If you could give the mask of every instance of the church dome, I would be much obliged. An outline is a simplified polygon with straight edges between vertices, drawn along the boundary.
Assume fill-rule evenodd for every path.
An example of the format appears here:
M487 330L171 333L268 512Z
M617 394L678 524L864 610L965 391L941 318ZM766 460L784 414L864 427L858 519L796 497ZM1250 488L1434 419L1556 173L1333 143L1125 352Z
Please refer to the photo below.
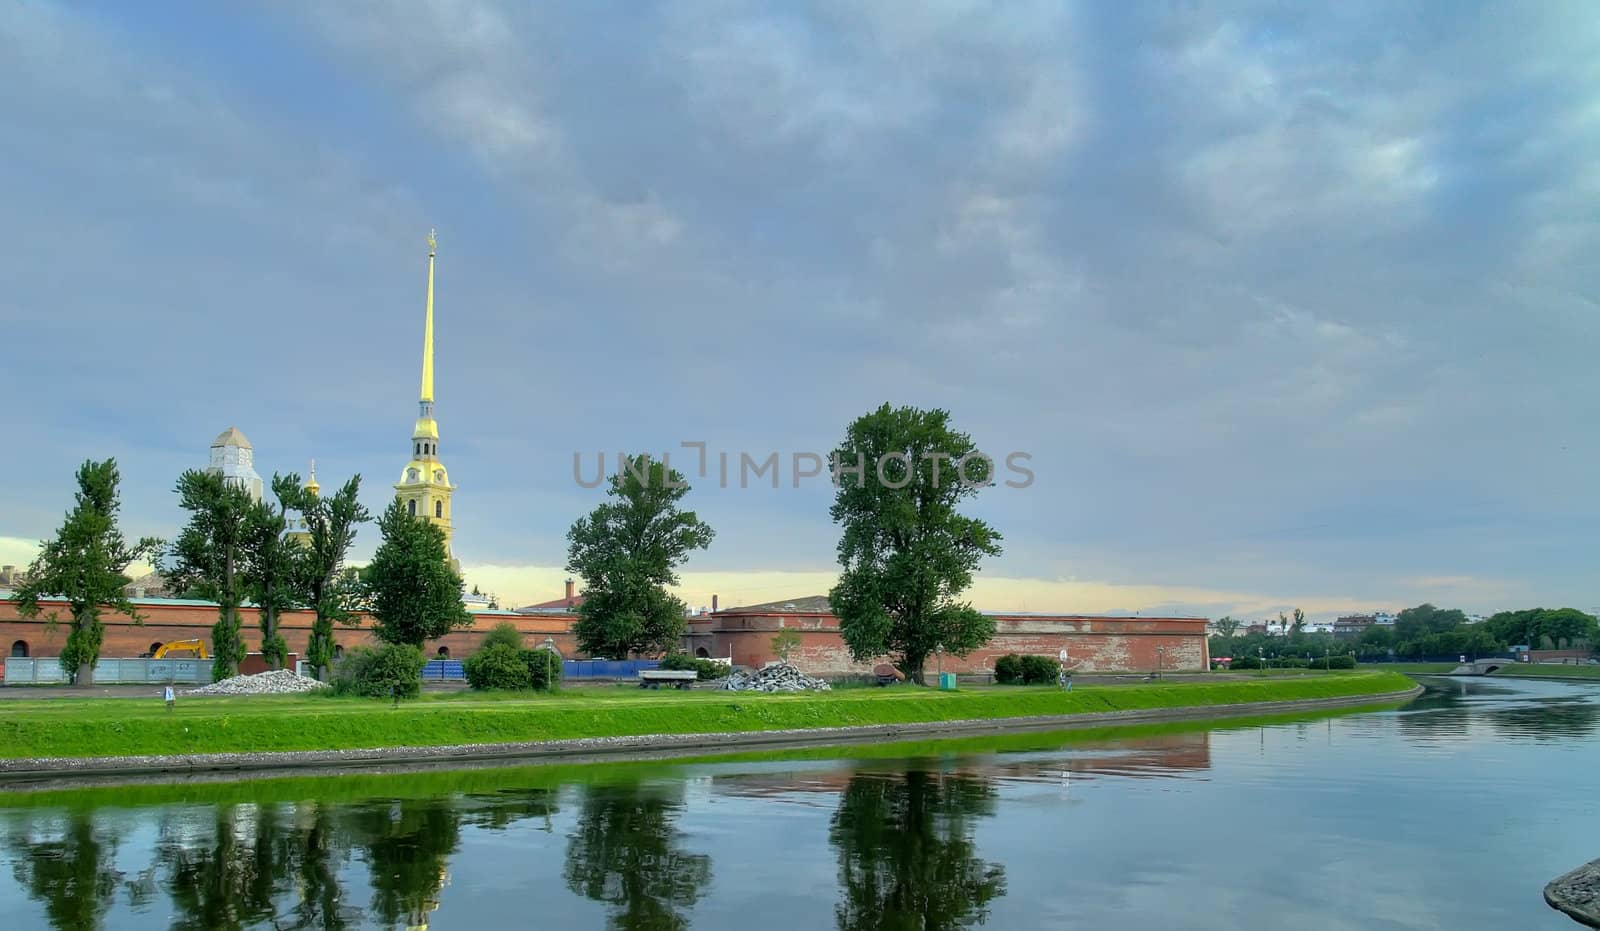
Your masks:
M226 430L218 435L211 445L212 448L227 447L236 447L246 449L253 449L252 444L244 434L235 426L231 426Z

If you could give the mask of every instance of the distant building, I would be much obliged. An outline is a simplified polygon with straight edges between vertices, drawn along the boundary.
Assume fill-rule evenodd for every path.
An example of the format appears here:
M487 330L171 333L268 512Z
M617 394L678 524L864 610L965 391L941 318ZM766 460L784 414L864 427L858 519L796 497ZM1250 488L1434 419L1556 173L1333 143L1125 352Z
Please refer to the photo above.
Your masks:
M575 611L584 603L584 596L577 593L574 580L569 577L565 583L565 595L561 598L524 606L516 609L517 614L563 614Z
M230 426L213 441L210 448L208 471L220 474L229 482L245 489L254 501L261 501L265 485L253 467L253 446L246 436L235 426Z
M1351 639L1358 638L1369 628L1378 622L1375 615L1368 614L1366 615L1350 615L1339 617L1333 622L1332 631L1335 637Z
M453 555L452 499L455 488L439 455L440 433L434 414L434 296L435 239L430 231L428 242L428 270L423 353L419 397L419 409L411 440L413 451L394 489L411 516L424 518L443 530L446 551L452 565L459 571L459 564Z
M0 589L13 590L22 584L27 579L26 569L11 565L0 566Z
M154 598L168 598L172 596L165 577L158 573L152 572L132 580L123 590L124 596L131 599Z

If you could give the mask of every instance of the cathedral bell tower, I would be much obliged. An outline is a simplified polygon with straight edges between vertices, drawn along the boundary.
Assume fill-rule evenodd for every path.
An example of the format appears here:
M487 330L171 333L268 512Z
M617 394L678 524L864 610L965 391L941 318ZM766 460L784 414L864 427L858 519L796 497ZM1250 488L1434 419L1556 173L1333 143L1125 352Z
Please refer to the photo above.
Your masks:
M395 488L398 496L411 515L428 519L443 530L447 551L451 552L453 565L451 503L454 486L450 484L446 468L438 456L439 431L434 417L433 346L434 267L436 248L434 234L430 231L428 239L428 275L419 413L413 429L411 458Z

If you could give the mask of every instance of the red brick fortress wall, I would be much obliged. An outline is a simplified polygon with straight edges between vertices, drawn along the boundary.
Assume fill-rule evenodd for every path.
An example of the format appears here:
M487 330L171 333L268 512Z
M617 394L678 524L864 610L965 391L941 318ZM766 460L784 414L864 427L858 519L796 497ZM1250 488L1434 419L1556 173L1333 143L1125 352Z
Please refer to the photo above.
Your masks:
M991 643L965 657L946 655L929 666L960 673L992 673L995 658L1010 653L1056 656L1065 648L1070 670L1087 673L1205 670L1209 664L1204 618L996 615L997 634ZM758 667L777 658L770 641L780 628L800 631L800 643L790 659L813 676L870 672L874 663L854 663L839 633L838 618L825 612L750 612L732 609L691 618L683 644L689 652L731 659L735 665ZM211 604L147 598L137 603L144 620L141 625L118 613L107 615L102 656L137 657L158 643L197 638L209 644L218 609ZM461 659L475 650L485 634L497 624L510 621L522 633L527 646L537 647L549 637L563 657L577 657L574 614L521 615L509 612L474 613L473 625L426 644L424 653L432 659L443 646L451 658ZM0 655L8 655L15 640L26 643L30 657L58 656L67 634L65 604L44 603L43 616L53 611L63 619L53 626L44 620L21 620L14 601L0 600ZM296 610L280 616L281 632L291 652L305 656L314 614ZM374 643L369 617L361 616L357 626L335 625L334 642L345 649ZM255 608L241 608L242 635L248 651L259 652L261 638Z
M1202 670L1209 667L1205 618L1167 617L1105 617L1066 615L996 615L997 636L986 646L964 657L945 655L939 663L945 671L961 673L992 673L995 659L1009 653L1045 655L1054 658L1065 648L1070 670L1085 673L1171 671ZM800 633L800 644L791 655L791 661L810 674L825 675L869 672L874 663L855 663L839 634L837 617L818 612L748 613L733 609L692 619L686 642L692 652L704 649L710 657L731 658L735 665L757 666L777 658L770 642L779 629L794 629Z

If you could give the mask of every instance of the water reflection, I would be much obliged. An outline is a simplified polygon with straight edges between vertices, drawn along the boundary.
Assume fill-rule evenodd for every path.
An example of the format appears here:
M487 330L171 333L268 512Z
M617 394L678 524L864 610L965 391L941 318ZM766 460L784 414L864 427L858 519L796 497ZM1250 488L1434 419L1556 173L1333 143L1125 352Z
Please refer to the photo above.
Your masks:
M1313 919L1344 911L1350 927L1550 928L1536 891L1546 879L1592 856L1600 816L1589 801L1587 776L1600 761L1600 688L1553 683L1450 680L1403 710L1323 719L1222 724L1217 730L1012 735L947 743L809 750L761 760L456 771L90 790L8 798L0 829L0 928L136 929L607 926L617 929L839 928L1088 927L1333 927Z
M859 929L946 929L964 927L986 920L988 903L1005 892L1004 868L977 857L973 837L973 820L993 815L996 795L991 782L954 773L914 770L909 772L863 774L852 777L845 787L830 826L829 841L837 850L841 898L835 910L837 925L843 931Z
M72 929L98 929L123 877L114 868L117 839L105 836L96 826L91 815L79 811L69 816L59 837L52 838L30 831L27 824L15 824L7 828L4 838L13 858L13 878L29 897L44 904L45 913L53 928Z
M676 820L682 807L682 784L631 784L587 787L574 833L570 835L563 877L571 892L611 906L608 927L630 931L675 931L689 927L685 910L693 905L711 876L710 856L686 852Z
M1600 730L1600 706L1588 695L1554 683L1521 681L1516 683L1464 677L1452 679L1440 678L1423 680L1428 690L1395 718L1402 732L1409 738L1425 742L1467 738L1486 731L1512 741L1562 741L1589 736Z

